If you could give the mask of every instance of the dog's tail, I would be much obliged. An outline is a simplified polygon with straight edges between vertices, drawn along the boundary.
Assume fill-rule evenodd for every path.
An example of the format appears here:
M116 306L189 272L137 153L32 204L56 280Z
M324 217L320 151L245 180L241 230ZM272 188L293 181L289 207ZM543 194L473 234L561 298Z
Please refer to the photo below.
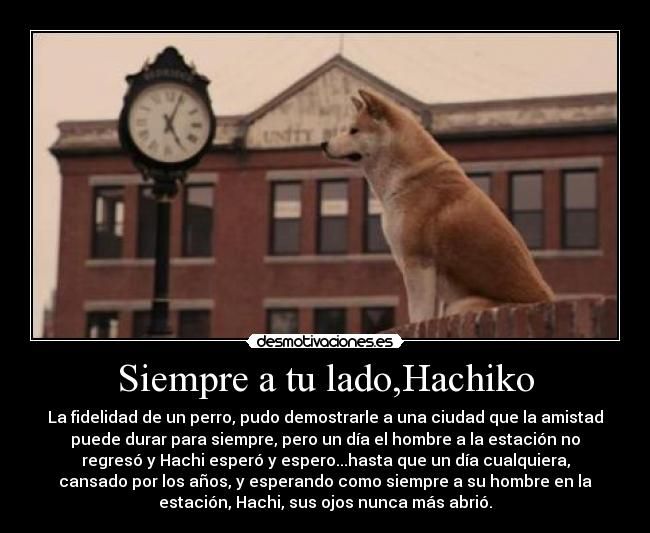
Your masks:
M500 302L477 296L470 296L457 300L448 306L445 310L445 315L461 314L470 311L479 311L499 306Z

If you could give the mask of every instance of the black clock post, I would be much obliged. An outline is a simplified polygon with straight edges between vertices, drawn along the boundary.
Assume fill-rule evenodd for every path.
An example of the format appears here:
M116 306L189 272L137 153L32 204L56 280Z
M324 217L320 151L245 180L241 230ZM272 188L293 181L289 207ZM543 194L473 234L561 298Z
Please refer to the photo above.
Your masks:
M149 173L150 179L153 179L153 193L156 199L156 225L154 286L148 334L150 338L173 338L173 332L169 324L169 294L170 236L171 202L178 190L178 182L184 182L187 173L180 171L175 172L167 171Z
M156 222L154 287L148 336L152 338L173 338L173 331L169 324L170 221L172 200L178 192L179 183L184 183L188 170L197 164L211 145L216 127L216 123L207 89L210 81L185 63L183 58L175 48L169 47L161 52L153 63L146 63L140 72L126 76L128 86L119 120L118 128L121 145L146 180L153 182L153 193L157 202ZM194 103L186 112L192 116L191 128L204 128L207 133L202 144L197 145L199 137L191 133L187 135L187 146L183 145L179 135L173 125L182 103L188 101ZM177 150L175 143L184 151L176 156L169 147L159 146L155 134L169 135L170 143ZM157 89L170 99L170 108L163 114L152 107L159 101ZM204 122L198 119L203 115Z

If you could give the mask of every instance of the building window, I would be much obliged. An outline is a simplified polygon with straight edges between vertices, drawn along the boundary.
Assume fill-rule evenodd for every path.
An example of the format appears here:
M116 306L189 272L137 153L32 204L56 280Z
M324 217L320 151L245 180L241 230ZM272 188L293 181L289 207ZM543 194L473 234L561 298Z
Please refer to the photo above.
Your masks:
M94 189L94 227L92 247L92 256L96 258L112 258L121 257L124 226L124 187L99 187Z
M187 257L207 257L212 255L213 211L214 188L210 185L190 185L185 187L184 206L183 245L183 255Z
M138 228L137 257L146 258L154 257L155 253L156 225L156 201L152 187L139 187L138 212Z
M597 189L597 173L591 170L565 171L563 177L563 216L562 243L564 248L596 248L598 244L598 212Z
M193 339L210 338L211 336L210 317L210 311L206 310L188 310L188 311L179 311L179 338L189 338Z
M394 315L394 309L391 307L374 307L372 308L362 308L362 333L372 334L387 330L395 326Z
M319 182L319 206L318 229L318 254L341 254L347 252L348 244L348 181L332 181L328 180Z
M346 310L342 308L326 308L324 309L316 309L314 313L314 329L316 334L325 334L346 333Z
M148 336L148 331L149 331L151 315L150 311L136 311L133 313L132 324L132 338L143 338Z
M491 175L488 173L472 173L467 176L489 197L491 197Z
M538 249L543 247L544 237L543 192L543 177L541 172L535 173L519 173L511 175L510 201L510 215L512 223L518 230L529 248Z
M381 203L372 190L366 181L365 186L365 195L366 199L365 204L366 208L365 213L364 240L364 251L370 253L386 253L390 251L389 246L386 240L382 227L381 219L382 209Z
M117 338L118 334L118 312L91 312L87 314L86 338L101 339Z
M269 333L288 334L298 333L298 321L299 315L297 309L269 309L267 312L267 330Z
M301 207L301 183L274 183L272 189L272 212L271 235L271 255L295 255L300 253L300 229Z

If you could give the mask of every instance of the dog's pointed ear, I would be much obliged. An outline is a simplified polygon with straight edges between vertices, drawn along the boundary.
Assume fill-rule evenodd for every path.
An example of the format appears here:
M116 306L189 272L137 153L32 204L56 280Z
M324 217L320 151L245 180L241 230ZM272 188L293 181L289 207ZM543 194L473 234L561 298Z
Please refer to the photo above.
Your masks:
M373 94L363 89L359 89L359 94L366 106L368 114L373 118L377 120L380 120L387 117L388 110L384 102L377 97Z
M361 100L355 96L351 96L351 99L357 111L359 112L363 109L364 105L362 100Z

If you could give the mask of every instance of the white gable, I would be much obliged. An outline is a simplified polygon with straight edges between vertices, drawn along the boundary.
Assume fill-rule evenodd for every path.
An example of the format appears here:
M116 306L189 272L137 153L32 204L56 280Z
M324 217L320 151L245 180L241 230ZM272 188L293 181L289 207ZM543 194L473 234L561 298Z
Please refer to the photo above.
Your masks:
M275 148L309 146L316 146L333 135L348 128L355 115L355 109L350 97L358 92L358 88L369 88L367 84L340 68L335 66L325 72L306 86L270 110L251 125L248 131L246 143L247 148ZM377 91L377 87L372 88Z

